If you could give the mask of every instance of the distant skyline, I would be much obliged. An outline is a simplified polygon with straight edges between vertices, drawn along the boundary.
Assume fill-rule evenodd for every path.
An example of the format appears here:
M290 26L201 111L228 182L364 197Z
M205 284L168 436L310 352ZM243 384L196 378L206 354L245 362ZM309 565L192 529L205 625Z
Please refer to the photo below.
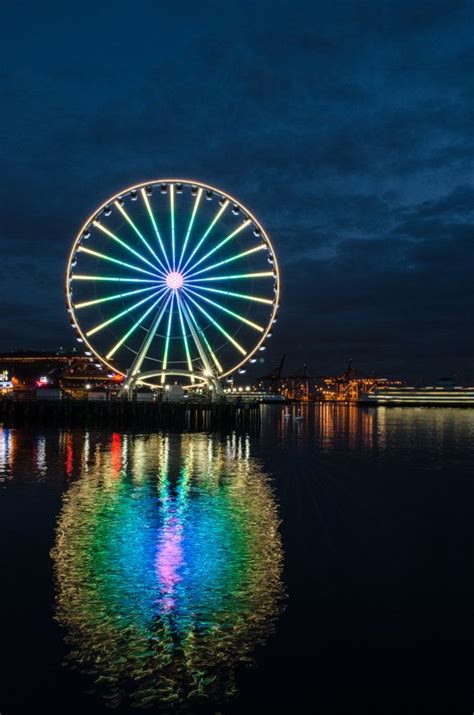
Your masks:
M98 204L125 186L152 178L183 176L213 184L236 196L256 214L270 234L282 267L281 314L266 354L267 364L253 368L251 378L272 368L286 351L289 371L307 363L313 375L343 370L351 357L359 370L412 379L455 373L462 379L474 378L473 289L474 242L473 237L474 3L449 0L337 2L181 2L174 7L146 0L139 5L85 0L81 5L12 3L4 10L3 71L1 76L2 124L0 195L1 303L0 350L69 348L74 345L64 298L64 275L68 253L80 225Z

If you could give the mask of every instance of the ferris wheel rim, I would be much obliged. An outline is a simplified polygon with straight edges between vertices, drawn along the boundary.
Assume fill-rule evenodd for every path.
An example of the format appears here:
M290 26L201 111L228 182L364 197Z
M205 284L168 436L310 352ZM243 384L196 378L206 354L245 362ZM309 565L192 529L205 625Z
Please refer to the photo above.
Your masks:
M87 348L90 353L96 357L98 362L104 365L114 373L126 378L127 372L112 364L91 344L76 318L76 311L71 298L72 292L70 288L72 277L73 260L84 232L93 222L95 217L99 214L109 205L127 194L144 189L150 186L180 184L213 192L241 208L251 223L255 224L269 250L272 257L272 269L274 285L274 297L271 314L260 338L240 362L223 371L218 375L218 379L224 379L242 369L244 365L250 362L263 345L271 331L280 307L281 285L280 269L277 256L271 240L267 232L257 217L239 200L227 192L211 184L198 180L174 177L168 178L149 179L129 186L110 196L98 206L94 210L83 223L76 235L69 254L66 271L66 294L67 308L72 324L78 335L80 340ZM141 382L154 389L161 389L163 385ZM162 371L170 376L174 370ZM184 389L192 389L194 385L185 385ZM198 373L194 373L194 377L198 377Z

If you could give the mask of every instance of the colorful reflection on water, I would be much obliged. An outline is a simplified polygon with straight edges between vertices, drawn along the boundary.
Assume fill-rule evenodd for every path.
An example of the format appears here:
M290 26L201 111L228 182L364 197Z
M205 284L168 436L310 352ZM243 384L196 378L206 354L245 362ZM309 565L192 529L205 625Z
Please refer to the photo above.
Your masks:
M251 661L256 645L264 643L272 631L282 603L282 551L277 508L269 480L257 462L251 458L247 440L234 436L225 441L205 435L159 436L126 436L115 434L107 444L97 445L83 462L81 474L65 494L53 552L57 590L57 620L66 630L71 660L89 674L109 705L117 706L125 699L136 707L177 706L207 698L216 702L236 694L235 667Z

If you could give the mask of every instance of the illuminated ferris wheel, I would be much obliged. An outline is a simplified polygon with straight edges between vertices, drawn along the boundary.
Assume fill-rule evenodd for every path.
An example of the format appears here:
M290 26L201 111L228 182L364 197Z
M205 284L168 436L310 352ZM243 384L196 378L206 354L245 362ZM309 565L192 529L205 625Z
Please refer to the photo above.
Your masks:
M226 193L201 183L177 179L166 179L135 185L110 198L98 208L82 227L71 250L67 270L66 292L71 321L88 354L125 378L124 390L143 384L156 388L175 382L189 389L209 382L217 387L220 379L243 369L247 362L255 362L257 351L264 350L279 308L280 279L275 252L268 236L258 221L242 204Z

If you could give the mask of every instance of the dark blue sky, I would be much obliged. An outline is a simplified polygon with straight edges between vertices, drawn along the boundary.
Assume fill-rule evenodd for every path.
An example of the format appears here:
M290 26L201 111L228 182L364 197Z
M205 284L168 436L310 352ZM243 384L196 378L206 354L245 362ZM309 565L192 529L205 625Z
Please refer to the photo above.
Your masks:
M474 379L473 308L474 304L473 151L474 3L451 0L293 2L124 2L38 3L12 2L3 10L1 175L2 315L0 349L70 346L73 341L64 304L63 275L71 243L82 221L104 198L131 183L167 175L183 175L206 181L234 194L258 216L271 235L281 262L283 285L281 318L267 353L269 364L285 350L295 368L305 360L315 375L344 366L350 356L361 369L415 377L452 372Z

